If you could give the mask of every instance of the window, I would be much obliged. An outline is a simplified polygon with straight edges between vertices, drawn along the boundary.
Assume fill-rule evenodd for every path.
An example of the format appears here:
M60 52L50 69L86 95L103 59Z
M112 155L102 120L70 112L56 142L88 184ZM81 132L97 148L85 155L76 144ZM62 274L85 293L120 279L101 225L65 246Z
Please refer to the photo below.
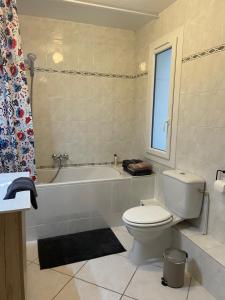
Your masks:
M170 166L174 166L175 162L176 139L176 135L178 112L180 81L182 55L182 35L180 30L152 44L150 48L150 59L149 82L150 92L148 95L148 103L149 107L148 112L149 115L148 120L147 143L147 156L151 159Z
M168 125L169 103L170 82L171 64L172 48L170 48L156 54L155 57L155 75L154 90L153 103L152 126L152 132L151 147L154 149L160 150L165 152L167 149L167 137L168 133L167 131Z

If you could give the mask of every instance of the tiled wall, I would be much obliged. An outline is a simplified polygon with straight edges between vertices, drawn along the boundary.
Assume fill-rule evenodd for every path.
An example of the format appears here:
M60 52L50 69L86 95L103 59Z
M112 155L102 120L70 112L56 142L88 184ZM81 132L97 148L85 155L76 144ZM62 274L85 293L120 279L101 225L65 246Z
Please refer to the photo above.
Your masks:
M111 161L114 153L118 153L121 158L144 155L144 138L146 119L146 106L147 76L136 78L116 78L101 76L84 76L51 72L37 72L34 89L34 119L38 165L51 165L51 152L69 152L71 159L70 163L82 163ZM38 55L37 66L48 69L85 71L111 74L136 75L139 71L138 67L141 62L148 62L148 49L150 43L181 26L184 27L183 59L225 43L225 2L221 0L178 0L161 14L159 19L147 25L136 33L122 30L26 16L20 16L21 30L25 52L34 52ZM205 177L210 195L210 208L209 233L225 243L225 197L213 192L213 186L216 170L225 167L225 120L225 50L204 56L182 62L182 69L176 167ZM65 57L62 63L54 64L52 56L57 51ZM159 171L164 168L158 165Z
M25 53L34 52L37 56L36 67L46 69L35 72L33 108L37 159L37 166L47 166L52 165L51 153L56 152L67 152L70 156L70 163L95 163L112 161L114 152L118 154L120 159L130 157L133 145L135 145L133 137L134 117L134 97L135 81L134 77L136 62L136 38L135 33L131 31L109 28L51 19L26 16L20 16L20 24L23 46ZM84 71L89 73L77 74L73 71ZM123 75L117 77L112 74ZM55 72L64 70L68 72ZM96 72L101 74L92 74ZM62 57L63 61L59 62Z
M205 177L207 184L207 189L210 194L210 208L209 233L218 239L225 243L225 196L221 195L213 191L213 185L217 168L225 168L225 51L210 51L214 54L200 56L193 60L182 63L182 72L180 98L179 119L176 167L196 174ZM184 26L184 35L183 56L184 58L207 49L213 48L225 43L225 20L224 16L225 8L225 2L222 0L178 0L160 15L160 18L153 23L147 25L137 33L138 47L137 52L138 64L143 61L148 61L148 47L151 42L174 30L178 27ZM138 78L136 100L144 104L140 106L139 119L135 122L139 125L136 127L139 137L145 128L145 122L143 118L145 109L147 82L145 77ZM144 148L144 141L139 142Z

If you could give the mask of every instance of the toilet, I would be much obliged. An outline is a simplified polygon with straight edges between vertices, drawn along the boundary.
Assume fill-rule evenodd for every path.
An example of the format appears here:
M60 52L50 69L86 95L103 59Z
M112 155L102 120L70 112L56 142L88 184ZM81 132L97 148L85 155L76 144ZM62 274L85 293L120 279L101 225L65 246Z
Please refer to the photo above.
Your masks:
M124 212L122 219L126 226L129 233L133 236L134 240L132 249L129 254L130 258L136 263L143 263L153 258L158 258L162 256L164 250L171 245L172 237L171 239L172 232L171 228L178 223L184 220L197 218L200 216L203 200L203 194L205 182L202 178L192 174L178 170L168 170L163 172L163 190L165 205L154 199L150 201L147 205L131 208Z

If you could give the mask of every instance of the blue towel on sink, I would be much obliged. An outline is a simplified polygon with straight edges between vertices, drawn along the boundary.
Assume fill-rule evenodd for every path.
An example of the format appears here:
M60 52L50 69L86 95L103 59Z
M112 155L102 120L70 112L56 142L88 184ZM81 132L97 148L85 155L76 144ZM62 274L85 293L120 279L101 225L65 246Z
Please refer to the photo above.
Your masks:
M7 192L3 200L12 199L14 199L16 195L17 192L28 191L30 191L30 195L31 203L34 209L38 209L37 200L36 202L37 194L37 193L35 185L32 179L28 177L21 177L16 179L8 186Z

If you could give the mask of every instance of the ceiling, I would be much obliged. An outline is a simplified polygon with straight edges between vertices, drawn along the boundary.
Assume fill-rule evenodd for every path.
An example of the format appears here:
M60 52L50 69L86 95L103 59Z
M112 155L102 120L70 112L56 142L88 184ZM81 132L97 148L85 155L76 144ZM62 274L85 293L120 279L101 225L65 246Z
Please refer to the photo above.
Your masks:
M17 0L19 14L23 14L36 16L53 18L97 25L115 27L132 30L136 30L140 28L148 22L157 18L159 13L161 12L174 2L177 0L84 0L80 1L76 0Z

